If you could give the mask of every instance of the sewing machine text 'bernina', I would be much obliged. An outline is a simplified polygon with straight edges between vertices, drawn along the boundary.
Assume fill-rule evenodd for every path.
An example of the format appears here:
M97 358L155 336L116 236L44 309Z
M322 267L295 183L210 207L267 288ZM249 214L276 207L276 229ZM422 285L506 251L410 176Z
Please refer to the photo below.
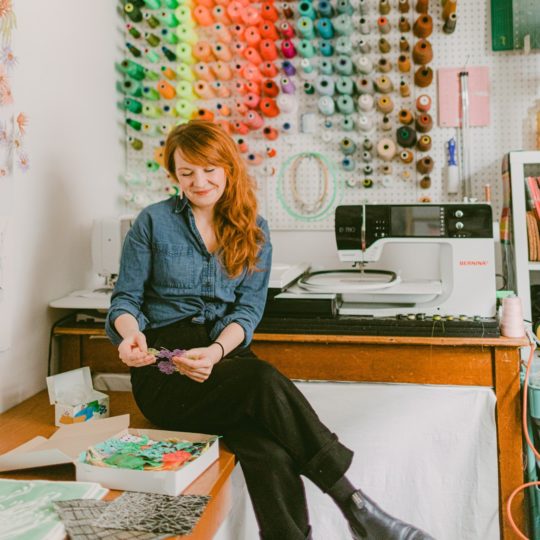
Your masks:
M463 331L455 335L468 335L473 325L479 327L478 332L485 336L488 326L495 334L497 325L494 319L496 308L495 257L491 206L487 204L458 203L454 204L394 204L337 206L335 216L335 231L339 260L345 263L352 263L354 268L307 272L274 299L280 307L273 315L284 316L295 300L306 306L305 315L296 311L296 317L313 316L316 311L310 309L309 298L335 298L338 318L343 320L340 326L353 326L367 320L380 318L382 326L393 326L391 321L406 320L417 329L423 324L435 335L446 335L447 332L434 332L429 323L436 321L461 323ZM376 327L376 321L371 321L367 326ZM272 315L272 304L268 310Z

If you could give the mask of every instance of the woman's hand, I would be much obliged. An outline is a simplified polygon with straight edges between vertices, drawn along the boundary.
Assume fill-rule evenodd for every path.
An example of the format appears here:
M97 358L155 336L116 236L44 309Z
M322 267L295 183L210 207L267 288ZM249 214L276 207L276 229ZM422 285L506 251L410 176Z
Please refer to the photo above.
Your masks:
M222 353L220 346L211 346L203 348L196 348L187 350L183 356L179 357L173 357L172 360L176 366L180 374L186 375L193 380L201 383L207 380L211 373L214 365L220 361Z
M142 367L156 362L156 357L150 354L149 355L145 335L139 331L123 339L118 348L120 360L130 367Z

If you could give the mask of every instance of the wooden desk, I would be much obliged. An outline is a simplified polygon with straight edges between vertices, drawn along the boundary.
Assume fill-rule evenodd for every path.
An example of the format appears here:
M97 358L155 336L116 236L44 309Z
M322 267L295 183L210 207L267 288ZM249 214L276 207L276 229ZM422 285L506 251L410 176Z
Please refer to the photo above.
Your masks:
M232 496L230 476L235 464L235 456L221 446L219 458L182 493L189 494L210 495L211 498L202 516L190 535L173 537L184 540L208 540L212 538L227 515L232 505ZM54 424L54 408L50 405L46 391L43 391L0 415L0 425L2 429L2 436L0 440L0 455L39 435L49 437L57 429ZM0 473L0 478L9 478L23 480L75 480L75 466L70 464ZM149 428L155 427L141 415L130 392L109 392L112 415L130 414L130 427ZM120 495L120 491L111 490L104 499L111 500Z
M442 338L314 335L284 334L256 334L252 347L258 356L272 363L288 376L294 379L482 386L494 388L497 400L496 420L497 425L499 472L499 491L501 538L505 540L518 538L510 527L505 511L507 498L517 486L523 483L523 474L520 387L519 371L520 367L519 348L528 345L527 339L491 338ZM58 327L54 333L60 340L60 364L62 370L73 369L82 365L90 365L94 371L122 371L122 364L118 361L116 349L107 342L103 328ZM525 498L521 494L515 497L513 516L519 527L525 531Z

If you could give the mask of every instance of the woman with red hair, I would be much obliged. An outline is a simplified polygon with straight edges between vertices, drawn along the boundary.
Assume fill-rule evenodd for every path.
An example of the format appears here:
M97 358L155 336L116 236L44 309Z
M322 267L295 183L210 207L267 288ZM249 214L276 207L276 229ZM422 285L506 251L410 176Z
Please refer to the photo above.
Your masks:
M348 520L354 538L417 540L430 538L423 532L385 513L344 477L354 455L324 426L297 387L270 364L257 358L248 347L262 315L266 298L272 251L267 223L258 215L254 187L234 141L215 123L197 120L177 127L169 134L164 151L164 164L181 195L145 207L130 230L124 244L119 275L112 298L106 324L108 335L118 347L120 359L131 368L132 389L139 408L150 421L164 429L220 434L240 461L263 539L276 540L301 540L311 536L302 476L306 476L334 499ZM178 372L166 374L152 365L156 360L147 347L175 350L172 360Z

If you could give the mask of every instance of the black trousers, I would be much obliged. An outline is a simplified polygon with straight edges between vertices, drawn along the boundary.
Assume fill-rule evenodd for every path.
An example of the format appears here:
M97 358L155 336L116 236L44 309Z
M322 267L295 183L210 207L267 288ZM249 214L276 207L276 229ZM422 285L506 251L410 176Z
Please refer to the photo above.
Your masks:
M288 540L305 539L309 534L310 528L304 488L300 475L305 475L325 492L349 469L353 453L339 442L336 436L323 425L306 399L291 381L271 365L259 359L248 349L235 351L216 365L207 381L199 383L177 373L170 375L162 374L155 365L131 369L131 378L135 400L145 417L162 429L198 432L222 435L227 446L235 453L242 467L262 537L268 540ZM145 332L150 348L187 349L210 345L207 328L203 325L181 321L171 325Z

